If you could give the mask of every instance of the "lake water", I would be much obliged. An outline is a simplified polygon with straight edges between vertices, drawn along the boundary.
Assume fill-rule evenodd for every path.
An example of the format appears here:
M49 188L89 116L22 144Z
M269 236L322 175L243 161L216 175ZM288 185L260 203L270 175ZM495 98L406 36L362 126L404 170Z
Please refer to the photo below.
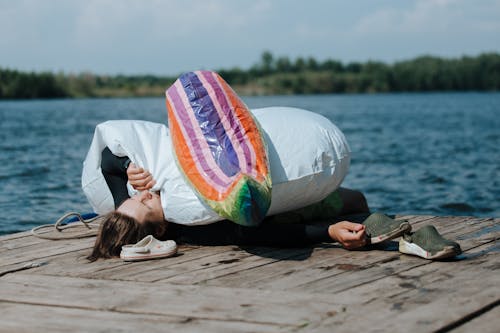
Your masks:
M500 93L452 93L448 94L397 94L245 97L245 101L250 108L280 105L300 107L323 114L344 131L353 151L351 169L344 183L345 187L360 189L366 194L371 209L393 214L410 214L500 216ZM108 119L140 119L158 122L166 121L165 103L163 98L129 99L98 99L27 101L0 101L0 234L26 230L40 224L53 223L59 216L68 211L91 212L80 187L82 162L92 138L95 125Z

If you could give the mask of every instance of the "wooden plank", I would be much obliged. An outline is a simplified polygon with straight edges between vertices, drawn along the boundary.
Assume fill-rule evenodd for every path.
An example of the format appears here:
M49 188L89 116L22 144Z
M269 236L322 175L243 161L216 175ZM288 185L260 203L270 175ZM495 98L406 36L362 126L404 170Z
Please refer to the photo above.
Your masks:
M331 276L333 267L338 268L338 272L344 272L347 270L356 270L360 267L365 266L367 257L371 257L375 261L380 260L380 254L371 252L349 252L337 249L329 249L325 252L316 249L314 253L314 258L303 261L298 265L293 261L283 261L269 266L264 263L258 266L258 269L246 272L242 272L241 277L236 277L232 274L221 274L218 276L227 276L229 280L235 279L234 284L242 286L242 280L244 280L243 285L247 287L258 287L274 289L292 288L297 286L297 284L304 284L309 281L321 278L321 276ZM210 275L198 274L195 280L188 276L186 281L193 283L205 282L216 277L212 274ZM333 257L335 261L345 258L356 264L331 264ZM175 280L169 279L170 282L176 282L184 280L185 276L177 276ZM232 283L227 284L228 280L222 279L220 285L233 285ZM361 264L357 264L356 257L352 256L361 256ZM384 275L388 272L382 272Z
M491 279L491 283L495 285L495 271L498 267L499 258L500 244L493 242L469 250L467 254L468 259L455 261L431 262L425 265L421 265L409 270L395 274L387 275L385 278L344 290L335 292L335 296L342 297L348 295L350 297L344 297L343 304L347 304L363 302L369 303L383 295L382 298L394 298L410 291L426 288L430 283L442 281L445 285L449 281L449 287L456 287L451 284L453 279L459 279L464 276L479 275L475 271L484 273L485 280ZM499 288L500 284L497 283L495 288L489 291L500 292ZM476 284L481 289L482 283L477 284L477 278L472 279ZM427 293L430 290L420 290ZM458 292L461 288L456 288Z
M187 261L194 257L198 257L207 256L209 248L187 246L181 245L177 256L160 260L155 260L139 262L125 262L118 258L99 260L94 262L90 262L85 258L91 251L88 249L56 255L45 259L46 265L30 270L36 274L95 278L116 279L120 279L132 274L141 274L141 272L145 274L159 265L165 269L168 269L168 265L178 262ZM228 247L218 247L218 251L229 251Z
M447 223L443 225L438 222L434 223L430 222L425 224L433 224L437 227L441 227L441 231L442 230L448 234L460 234L463 232L467 232L471 230L476 230L479 232L485 223L489 223L491 227L492 226L498 223L498 219L495 223L495 219L491 218L478 218L470 217L466 218L458 223L452 223L454 224ZM436 218L431 221L439 220L439 218Z
M15 238L3 241L0 242L0 256L10 251L17 251L30 246L43 243L48 245L53 243L53 241L37 238L33 236L24 236L26 237Z
M409 216L414 227L432 223L449 238L459 240L465 252L459 259L446 262L430 262L417 257L400 255L389 248L385 251L347 251L331 245L309 249L297 249L295 254L289 249L250 248L249 253L233 247L204 247L183 251L181 256L162 260L134 263L124 263L116 259L87 264L79 259L88 253L88 249L75 249L73 241L69 242L68 248L61 250L59 241L10 249L15 253L24 248L28 251L18 257L25 261L41 255L34 249L54 248L53 255L46 257L48 265L23 272L11 273L0 278L0 312L4 303L12 307L8 319L13 323L15 311L27 312L25 307L40 307L40 315L49 311L66 311L79 327L84 328L85 319L76 319L87 313L96 314L95 322L107 320L106 315L124 314L141 322L145 318L166 318L165 326L205 332L204 325L215 325L213 331L254 331L331 331L333 326L339 331L386 330L425 332L448 328L472 318L490 305L500 304L500 287L498 283L500 220L465 217L431 217ZM154 283L115 281L110 279L158 281ZM177 320L192 322L194 326L177 325ZM497 327L497 323L493 321L485 327ZM64 277L69 276L85 276L89 279ZM19 237L8 241L18 242Z
M249 254L245 251L241 251L244 255L227 259L223 257L215 257L205 258L205 262L197 269L188 268L184 271L178 270L158 279L157 282L168 283L193 284L241 271L246 271L247 269L275 263L284 260L288 260L295 257L305 257L309 256L313 249L307 248L293 248L291 249L274 249L267 253L260 255Z
M346 331L358 332L364 330L426 332L438 330L449 325L490 304L497 304L500 300L500 285L498 281L498 268L500 267L499 244L489 243L474 249L471 254L479 254L465 263L461 261L449 262L434 262L397 275L391 275L372 284L367 284L336 293L334 298L346 304L346 310L334 318L330 318L321 323L320 327L333 327L340 323L349 323ZM359 313L367 314L360 318Z
M28 262L29 261L39 260L56 255L84 249L90 249L94 243L94 239L90 238L86 238L82 239L60 240L49 243L38 243L22 249L8 251L3 253L0 259L0 269L3 269L4 266Z
M433 225L439 230L450 232L455 230L473 225L477 222L480 223L485 220L492 220L492 218L483 218L479 219L475 217L463 216L454 216L456 217L448 216L436 216L434 217L420 220L416 223L412 223L412 230L415 231L422 227L426 225Z
M213 260L200 263L200 266L206 267L202 272L198 269L175 272L171 272L167 276L163 275L162 279L157 279L157 281L188 284L204 283L209 280L215 279L222 276L231 275L240 271L246 271L253 268L270 265L277 272L283 272L274 263L286 261L295 264L300 264L301 271L304 264L314 252L316 262L321 254L325 254L325 250L331 251L331 250L339 247L335 245L325 244L319 245L313 248L304 248L274 249L268 253L261 254L260 257L250 256L244 256L240 258ZM323 258L325 261L331 258L327 251Z
M274 248L260 248L252 249L252 254L239 248L227 246L199 247L181 246L176 257L160 260L131 263L125 263L119 259L101 260L90 264L84 257L89 253L88 249L48 257L43 261L47 264L33 269L33 273L40 274L74 276L96 278L118 279L144 281L154 281L171 277L188 272L196 276L203 276L214 270L227 269L237 269L239 262L246 264L261 260L270 260L275 261L290 256L309 251L308 249L295 249L291 254L285 251L280 255L281 250ZM265 258L270 255L273 259ZM200 275L199 271L204 271Z
M491 310L459 326L450 332L457 333L467 333L471 332L492 333L498 333L500 326L500 306L496 306Z
M16 233L3 235L0 236L0 241L2 242L6 241L20 238L27 237L31 236L31 231L24 231Z
M20 237L15 237L8 239L0 241L0 254L4 255L3 254L7 251L16 251L21 250L20 252L27 248L37 246L37 245L42 246L50 246L59 242L63 241L65 240L55 240L43 239L30 234ZM95 237L88 237L91 238L95 241ZM70 241L79 240L77 239L72 239Z
M358 256L351 258L358 265L358 269L350 270L341 268L344 267L334 267L331 277L319 278L314 281L294 286L305 291L316 292L320 292L327 290L334 292L345 290L378 280L387 276L397 274L421 266L429 264L433 262L418 257L401 254L394 251L394 255L387 257L386 252L382 252L380 261L371 261L372 256L367 256L368 259ZM476 223L468 229L461 229L455 232L450 232L445 228L437 226L438 230L444 235L452 239L462 236L493 225L493 221L489 219L483 219L481 223ZM483 244L479 239L465 239L460 242L463 251L469 250Z
M398 220L406 220L411 223L409 224L416 225L417 225L425 222L434 218L435 218L435 216L429 215L396 215L395 219Z
M187 316L212 320L237 321L267 325L286 325L298 328L307 323L318 322L340 311L340 307L328 296L289 292L281 292L207 286L193 286L166 284L161 285L149 283L75 278L16 273L4 276L0 280L0 301L35 304L39 305L78 308L106 311L128 312L142 314L177 316Z
M280 290L296 289L299 288L307 290L304 286L308 286L315 281L325 279L335 279L337 275L351 271L356 274L361 270L366 269L385 259L395 257L394 253L381 253L378 251L347 251L341 248L332 248L327 250L315 251L314 256L306 260L299 262L291 260L277 262L270 265L264 265L244 271L237 272L237 274L224 275L211 280L203 281L203 283L210 285L241 286L241 287Z
M314 251L316 262L318 259L318 254L323 253L325 249L332 250L332 245L321 245L315 248L285 249L273 249L270 253L264 254L259 258L254 256L245 256L241 258L215 260L201 263L201 266L207 267L201 272L198 270L188 270L184 273L172 273L158 281L173 283L194 284L199 283L203 283L209 280L257 267L270 265L275 268L274 263L284 261L303 264ZM417 220L424 220L430 217L413 217ZM323 260L329 260L325 255ZM409 217L410 221L413 218Z
M225 261L227 262L239 260L250 255L236 247L226 246L212 246L201 248L195 251L186 252L179 256L163 260L159 260L151 265L146 262L139 262L129 266L124 270L118 267L112 270L103 271L102 274L96 275L105 278L111 271L113 278L123 280L130 280L147 282L151 282L185 272L190 271L203 271L207 269L209 264L219 261Z
M166 332L212 332L216 333L223 332L284 332L291 330L289 326L270 325L235 321L223 321L200 319L187 316L178 317L162 315L153 315L94 310L77 308L51 307L41 305L0 302L0 332L14 332L18 333L47 332L61 333L72 332Z
M393 273L395 268L394 264L399 266L409 264L423 264L422 259L416 258L400 261L402 255L398 252L397 243L387 251L350 251L332 248L325 252L321 251L315 251L314 256L298 265L292 261L281 261L270 266L264 265L241 273L224 276L212 281L204 282L211 285L238 286L277 289L283 289L296 288L304 284L308 288L314 288L314 281L318 281L321 289L331 290L333 286L329 285L325 288L320 281L324 279L338 283L338 274L345 274L345 279L350 285L360 278L360 271L366 271L366 279L371 279ZM447 234L447 226L444 222L437 225L443 233ZM453 221L445 220L449 223L457 224L469 220L461 218ZM378 270L378 274L372 274L380 266L384 267ZM356 278L348 277L355 274ZM478 223L476 227L481 227ZM369 272L369 268L374 268ZM489 220L484 222L489 223Z

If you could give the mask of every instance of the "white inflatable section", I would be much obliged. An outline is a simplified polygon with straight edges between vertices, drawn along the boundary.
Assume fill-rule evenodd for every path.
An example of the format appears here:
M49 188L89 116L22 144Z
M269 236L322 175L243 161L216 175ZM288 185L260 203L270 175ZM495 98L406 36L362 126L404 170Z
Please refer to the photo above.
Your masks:
M350 149L342 132L325 117L305 110L286 107L271 107L251 110L260 124L268 147L273 188L271 206L267 215L271 215L300 208L319 201L339 187L347 173L350 161ZM104 214L114 209L113 198L100 169L101 153L106 146L117 156L128 156L132 162L150 171L157 182L152 190L160 192L165 218L171 222L191 225L208 224L222 219L200 200L184 179L175 162L169 131L165 125L144 121L116 120L102 123L97 125L89 151L83 164L82 187L85 194L96 213ZM128 185L129 194L132 195L136 192Z

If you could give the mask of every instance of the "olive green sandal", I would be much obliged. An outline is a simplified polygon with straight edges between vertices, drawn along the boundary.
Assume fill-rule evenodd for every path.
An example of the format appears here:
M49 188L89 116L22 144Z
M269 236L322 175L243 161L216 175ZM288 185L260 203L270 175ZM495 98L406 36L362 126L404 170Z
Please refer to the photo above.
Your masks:
M405 220L395 220L382 213L373 213L364 221L362 223L366 228L366 234L369 239L371 244L375 244L379 243L396 238L402 235L411 231L411 226L409 222Z
M434 226L430 225L426 225L415 232L403 235L399 242L399 251L403 253L419 256L423 258L433 260L440 259L444 259L456 256L462 253L462 251L459 244L453 241L448 240L441 236Z

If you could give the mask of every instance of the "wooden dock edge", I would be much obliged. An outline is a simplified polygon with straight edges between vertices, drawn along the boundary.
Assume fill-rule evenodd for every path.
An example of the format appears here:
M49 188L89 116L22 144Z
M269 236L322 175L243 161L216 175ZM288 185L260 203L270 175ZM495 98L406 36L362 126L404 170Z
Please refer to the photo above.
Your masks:
M347 251L335 244L325 244L304 248L282 248L219 246L210 247L181 246L177 256L167 259L130 263L115 259L87 263L85 258L93 243L93 238L53 241L35 238L28 232L0 236L0 332L75 332L99 331L128 332L132 331L165 332L179 329L183 332L382 332L390 331L425 332L496 332L500 326L500 243L500 218L488 218L411 215L396 218L409 220L414 230L431 223L446 237L459 242L464 253L456 258L444 261L431 261L398 253L395 240L368 250Z

